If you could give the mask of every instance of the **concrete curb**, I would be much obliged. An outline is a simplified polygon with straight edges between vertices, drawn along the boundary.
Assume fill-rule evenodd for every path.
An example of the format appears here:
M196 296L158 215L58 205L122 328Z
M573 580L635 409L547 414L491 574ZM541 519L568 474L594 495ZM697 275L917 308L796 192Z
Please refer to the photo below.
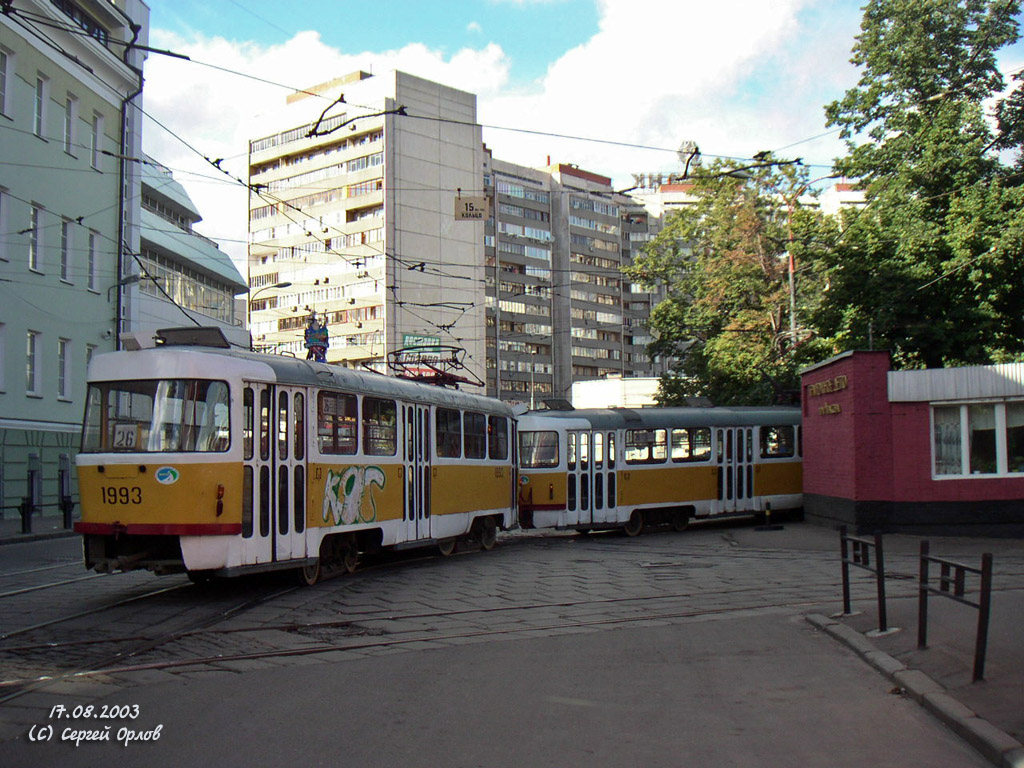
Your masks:
M65 538L80 535L71 530L62 529L57 531L33 533L26 534L0 535L0 546L12 544L26 543L61 538Z
M853 650L869 664L902 689L912 698L996 766L1003 768L1024 768L1024 745L990 723L950 696L942 686L920 671L907 668L897 659L879 650L864 636L836 620L817 614L812 614L805 617L812 626L825 632Z

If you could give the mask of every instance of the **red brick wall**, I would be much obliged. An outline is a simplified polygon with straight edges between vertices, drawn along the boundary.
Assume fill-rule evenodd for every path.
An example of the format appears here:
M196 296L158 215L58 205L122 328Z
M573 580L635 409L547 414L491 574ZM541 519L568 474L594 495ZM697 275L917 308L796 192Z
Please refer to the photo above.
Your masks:
M890 363L888 352L854 352L803 374L802 381L804 448L804 493L861 502L884 501L903 503L994 501L1024 499L1024 478L967 478L932 480L932 471L930 403L888 402L887 380Z
M891 419L888 404L886 375L889 369L888 352L860 352L840 357L803 375L802 390L804 440L804 493L866 501L891 499L893 481Z

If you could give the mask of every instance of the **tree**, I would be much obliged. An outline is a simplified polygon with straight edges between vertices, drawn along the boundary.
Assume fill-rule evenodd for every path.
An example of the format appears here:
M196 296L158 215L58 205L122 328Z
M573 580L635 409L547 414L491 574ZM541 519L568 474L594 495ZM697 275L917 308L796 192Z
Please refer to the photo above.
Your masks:
M996 104L997 126L985 119L984 103L998 96L1005 84L996 66L996 51L1018 39L1019 0L872 0L867 4L852 61L863 69L859 84L826 108L827 124L840 127L850 153L836 162L837 172L860 179L868 204L862 211L846 211L842 232L832 248L815 251L816 265L828 279L827 297L810 319L835 351L869 345L891 348L898 365L937 367L952 364L974 364L1013 359L1024 354L1024 323L1018 308L1024 304L1021 240L1024 218L1021 176L1010 174L993 150L1019 146L1024 101L1018 93Z
M806 334L790 334L787 248L804 253L809 236L820 228L820 218L798 207L797 199L807 188L806 173L794 163L780 163L769 156L739 172L720 161L695 175L691 191L696 203L670 215L664 228L626 272L630 278L647 286L664 285L668 296L654 308L648 324L655 337L650 353L679 359L673 374L662 379L659 395L661 404L676 404L688 396L707 396L720 405L773 403L798 389L798 367L814 358L813 344L800 344ZM798 306L810 305L819 293L812 271L801 275Z

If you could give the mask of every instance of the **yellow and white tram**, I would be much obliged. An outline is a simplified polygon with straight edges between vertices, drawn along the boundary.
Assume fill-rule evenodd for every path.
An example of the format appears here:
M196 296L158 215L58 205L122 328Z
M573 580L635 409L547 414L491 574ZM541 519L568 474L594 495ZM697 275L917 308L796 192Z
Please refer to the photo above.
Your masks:
M449 555L460 538L474 538L485 550L493 547L497 530L515 525L516 484L514 458L515 424L512 409L495 400L454 390L293 358L230 350L218 340L214 346L177 346L171 341L155 348L98 355L91 361L82 450L77 459L82 516L75 530L83 534L86 565L101 571L145 568L160 573L187 571L193 579L295 567L307 583L315 583L326 570L354 570L360 552L392 547L435 545Z
M802 506L802 473L800 412L798 408L711 408L601 409L531 412L519 417L519 520L523 528L602 529L621 528L629 535L638 535L646 524L669 524L681 531L691 519L798 509Z

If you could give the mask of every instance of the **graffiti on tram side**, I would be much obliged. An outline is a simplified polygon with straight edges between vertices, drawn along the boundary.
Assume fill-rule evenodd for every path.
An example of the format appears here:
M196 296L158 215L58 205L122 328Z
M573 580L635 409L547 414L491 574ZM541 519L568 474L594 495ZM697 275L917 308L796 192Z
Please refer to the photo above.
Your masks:
M375 521L377 512L375 498L371 488L375 486L383 490L386 484L386 475L380 466L351 466L339 472L328 469L324 488L323 521L337 525ZM363 509L369 507L368 512ZM368 505L363 503L368 500Z

